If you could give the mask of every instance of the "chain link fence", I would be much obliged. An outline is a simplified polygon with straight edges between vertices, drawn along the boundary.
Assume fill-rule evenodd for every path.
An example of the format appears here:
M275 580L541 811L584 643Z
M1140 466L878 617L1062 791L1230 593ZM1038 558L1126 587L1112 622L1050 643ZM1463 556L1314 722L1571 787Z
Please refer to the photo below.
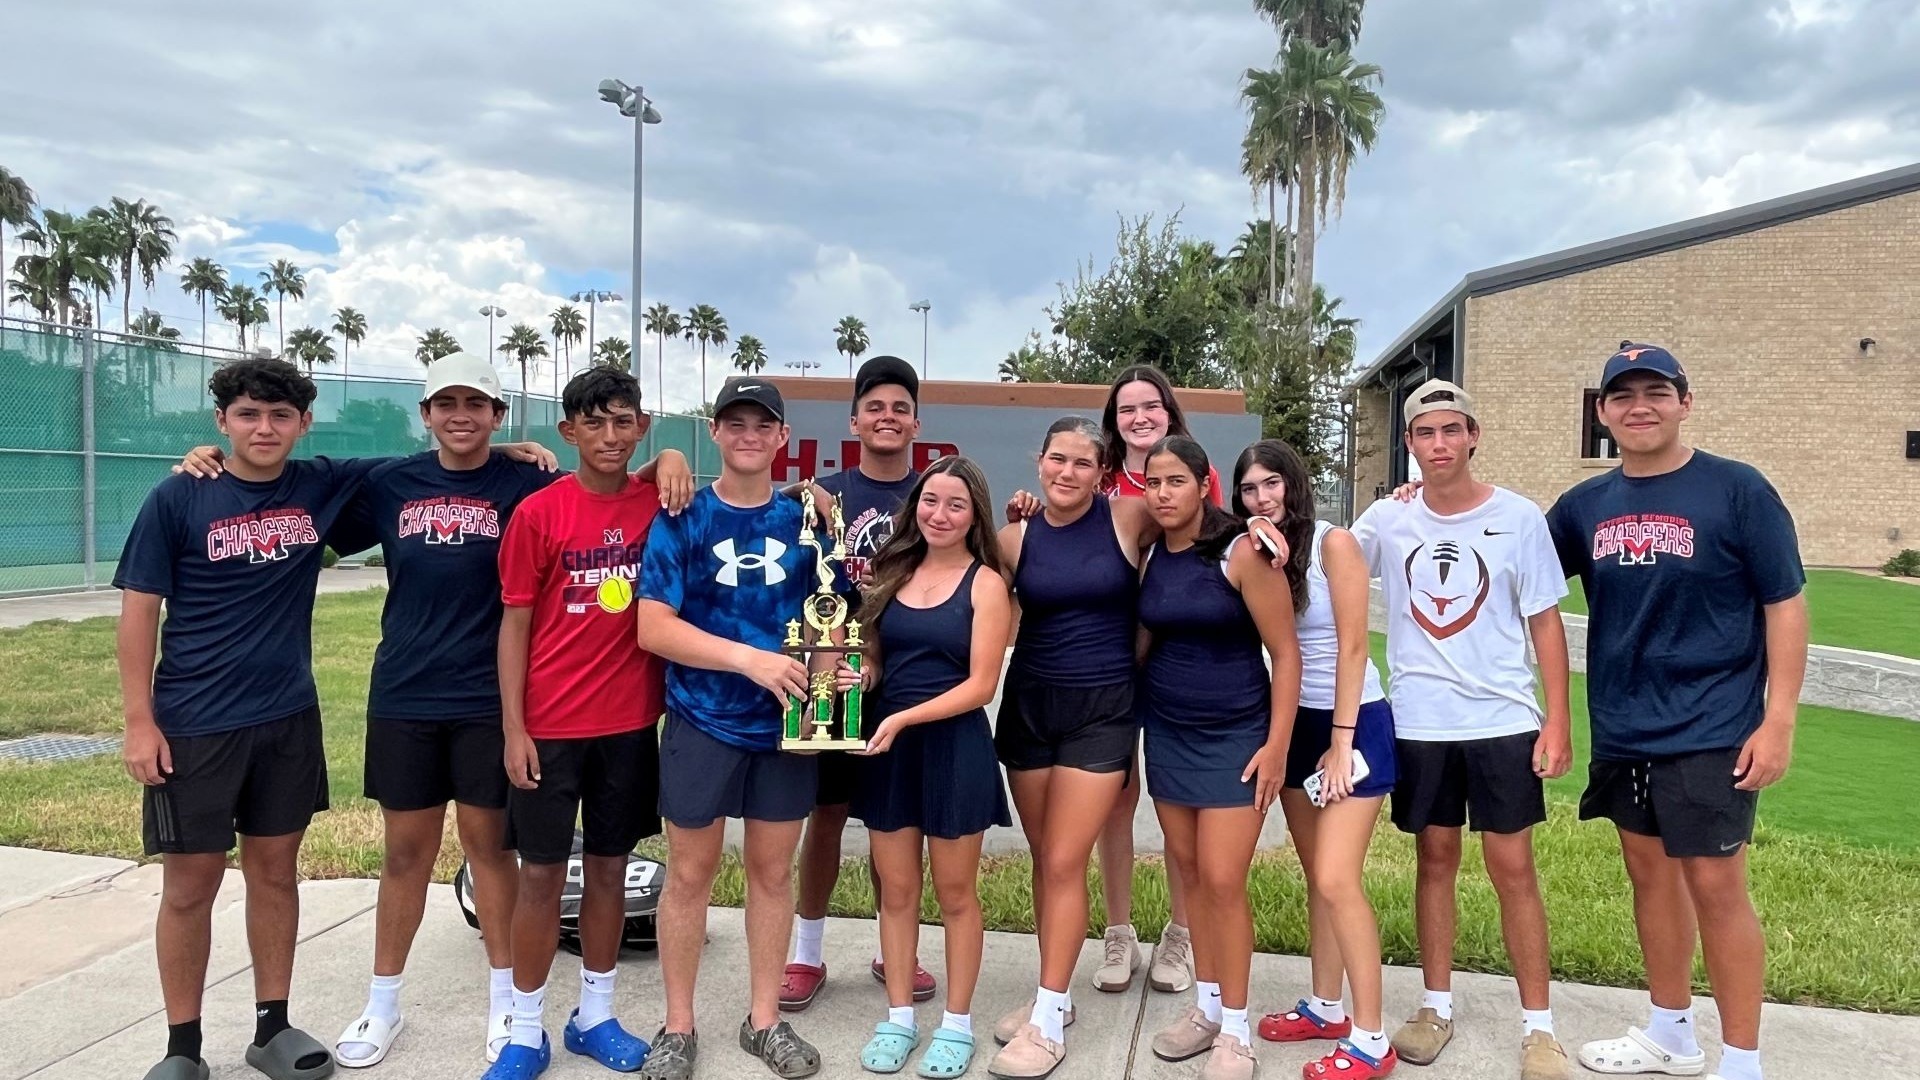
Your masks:
M199 444L221 444L206 383L217 366L246 355L229 350L0 317L0 596L108 587L129 528L146 495L187 450ZM423 382L317 372L312 431L297 445L295 456L355 457L405 455L432 447L417 410ZM700 417L656 414L636 461L670 447L685 453L701 481L717 475L719 461ZM497 440L531 439L553 449L567 469L577 466L577 455L558 435L559 405L551 396L511 393L508 420Z

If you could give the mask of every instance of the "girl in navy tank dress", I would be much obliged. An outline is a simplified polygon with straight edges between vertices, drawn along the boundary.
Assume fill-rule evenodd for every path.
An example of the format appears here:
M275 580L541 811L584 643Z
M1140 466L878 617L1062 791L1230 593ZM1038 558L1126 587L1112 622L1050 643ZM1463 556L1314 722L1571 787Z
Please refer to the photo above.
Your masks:
M1234 470L1234 511L1241 515L1261 515L1281 525L1299 582L1294 595L1302 657L1301 703L1291 736L1282 806L1307 881L1312 969L1311 995L1260 1020L1259 1035L1274 1042L1337 1040L1331 1051L1309 1069L1358 1080L1390 1073L1398 1062L1384 1031L1380 945L1374 911L1362 883L1366 856L1381 804L1396 780L1393 715L1369 651L1367 631L1370 573L1357 541L1346 531L1316 520L1309 475L1297 452L1281 440L1261 440L1241 453ZM1303 789L1307 776L1324 768L1323 805L1316 806ZM1369 773L1356 783L1352 765L1356 751L1365 759ZM1343 981L1351 990L1353 1009L1350 1017L1343 1002Z
M1167 855L1188 883L1196 975L1196 1001L1151 1040L1154 1054L1170 1061L1210 1054L1202 1075L1209 1080L1250 1080L1255 1070L1247 1014L1253 930L1245 883L1266 810L1279 799L1300 685L1300 657L1289 581L1242 537L1242 523L1208 502L1210 466L1198 442L1175 435L1160 442L1148 456L1145 501L1165 532L1143 569L1139 605L1140 623L1150 638L1140 685L1147 784L1165 835Z
M890 1011L860 1055L864 1069L889 1073L901 1070L920 1042L912 1007L924 838L944 927L948 1003L940 1026L928 1040L920 1075L958 1076L972 1060L971 998L978 980L984 941L976 886L984 830L1011 823L985 707L995 694L1011 626L1012 608L991 523L986 479L973 462L958 456L939 459L922 475L907 497L892 536L874 557L862 613L872 645L862 675L841 664L842 689L864 679L872 684L866 707L868 747L857 761L850 811L868 826L873 867L880 884L880 938Z

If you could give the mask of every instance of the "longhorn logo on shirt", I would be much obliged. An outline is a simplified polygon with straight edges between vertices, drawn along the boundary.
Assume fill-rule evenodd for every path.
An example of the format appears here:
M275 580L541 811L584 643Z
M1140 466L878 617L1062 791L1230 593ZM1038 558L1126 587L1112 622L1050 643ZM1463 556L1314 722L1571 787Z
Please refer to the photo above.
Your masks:
M777 563L787 550L787 545L773 538L764 538L765 553L738 553L735 538L728 537L712 547L712 553L724 563L716 573L715 581L729 587L738 587L740 570L761 570L767 585L779 584L786 579L786 570Z
M1409 611L1415 622L1435 640L1445 640L1467 629L1476 619L1491 591L1491 575L1483 556L1469 545L1464 553L1472 559L1475 569L1468 571L1460 542L1447 540L1417 546L1408 554L1404 567L1409 593Z
M283 561L291 557L293 547L319 544L320 538L308 512L300 509L287 509L258 514L249 514L215 521L208 527L206 550L209 561L217 562L245 556L250 564L263 564Z

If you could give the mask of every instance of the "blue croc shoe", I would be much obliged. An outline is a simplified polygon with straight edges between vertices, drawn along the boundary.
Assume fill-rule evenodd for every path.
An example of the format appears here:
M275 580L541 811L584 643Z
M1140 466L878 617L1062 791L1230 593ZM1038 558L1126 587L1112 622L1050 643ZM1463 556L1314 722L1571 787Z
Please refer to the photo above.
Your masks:
M552 1052L550 1041L543 1032L542 1045L537 1050L518 1044L510 1043L502 1049L497 1059L483 1075L482 1080L532 1080L546 1071L551 1064Z
M860 1055L860 1062L863 1069L869 1072L885 1074L898 1073L904 1066L918 1044L917 1029L883 1021L876 1026L875 1033Z
M615 1072L634 1072L641 1069L651 1048L645 1040L626 1031L617 1020L611 1018L584 1031L577 1028L577 1009L570 1016L563 1035L564 1045L569 1052L589 1057Z

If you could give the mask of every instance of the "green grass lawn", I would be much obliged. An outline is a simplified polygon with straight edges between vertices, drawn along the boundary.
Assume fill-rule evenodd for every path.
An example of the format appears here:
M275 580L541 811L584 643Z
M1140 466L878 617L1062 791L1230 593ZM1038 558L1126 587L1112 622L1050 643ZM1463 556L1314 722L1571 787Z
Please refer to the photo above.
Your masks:
M1836 569L1816 569L1807 571L1807 594L1811 625L1810 640L1816 644L1920 658L1920 586ZM1578 580L1570 582L1571 593L1560 605L1564 612L1587 615L1586 598Z
M1763 797L1752 862L1755 897L1770 932L1769 995L1776 1000L1920 1014L1920 838L1920 800L1886 799L1889 763L1920 761L1920 724L1804 707L1793 772ZM1612 831L1574 818L1585 762L1584 680L1574 676L1577 768L1550 786L1552 820L1538 832L1539 859L1553 930L1553 969L1557 978L1611 985L1639 985L1641 977L1627 888ZM316 672L326 718L334 810L315 821L303 852L303 869L310 877L373 877L379 869L379 816L360 793L366 687L382 592L322 596L315 617ZM75 624L50 623L0 632L0 663L8 688L0 698L0 737L45 731L99 733L119 730L112 619ZM0 765L0 843L139 859L139 798L115 757L45 765ZM1412 913L1414 870L1411 842L1384 825L1370 856L1369 879L1389 963L1417 962ZM1306 950L1304 884L1289 852L1262 854L1251 877L1260 949L1296 953ZM1458 967L1498 973L1506 970L1494 896L1481 873L1462 879ZM1030 861L1013 855L983 861L981 888L989 929L1031 930ZM1135 866L1136 924L1158 927L1167 912L1164 872L1158 860L1147 856ZM873 904L864 872L844 873L832 906L837 915L870 916ZM745 894L737 863L730 863L716 892L717 902L739 904ZM445 881L459 858L450 837L439 867ZM930 899L923 916L938 921Z

